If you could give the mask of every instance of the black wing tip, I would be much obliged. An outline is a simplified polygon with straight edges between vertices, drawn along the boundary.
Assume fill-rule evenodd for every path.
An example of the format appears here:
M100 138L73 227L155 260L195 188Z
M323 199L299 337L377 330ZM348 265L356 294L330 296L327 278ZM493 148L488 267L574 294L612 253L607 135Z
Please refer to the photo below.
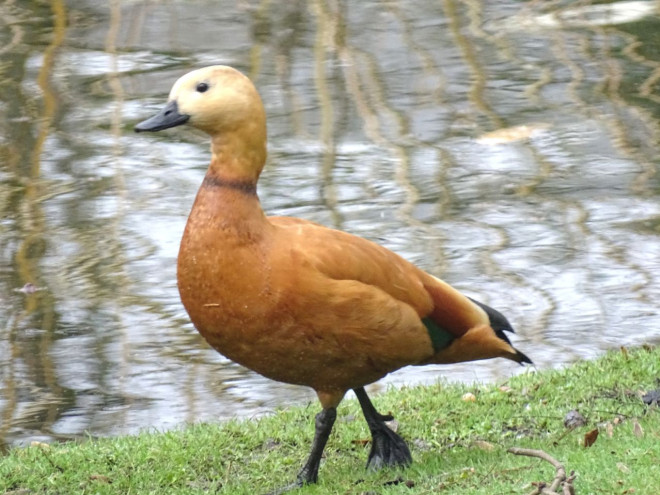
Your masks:
M507 319L503 314L491 307L472 298L468 298L474 303L482 309L487 315L489 319L491 327L495 330L498 335L508 341L508 339L500 332L505 331L515 333L515 331Z
M532 360L525 354L516 349L516 361L521 365L523 365L528 364L533 366L534 364Z

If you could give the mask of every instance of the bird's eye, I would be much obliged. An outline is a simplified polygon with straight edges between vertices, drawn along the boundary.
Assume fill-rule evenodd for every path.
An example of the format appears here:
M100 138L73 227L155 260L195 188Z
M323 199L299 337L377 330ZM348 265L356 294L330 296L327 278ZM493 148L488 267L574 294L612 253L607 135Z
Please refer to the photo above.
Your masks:
M196 87L196 91L202 93L206 92L209 88L209 86L207 83L203 82L201 83L199 83Z

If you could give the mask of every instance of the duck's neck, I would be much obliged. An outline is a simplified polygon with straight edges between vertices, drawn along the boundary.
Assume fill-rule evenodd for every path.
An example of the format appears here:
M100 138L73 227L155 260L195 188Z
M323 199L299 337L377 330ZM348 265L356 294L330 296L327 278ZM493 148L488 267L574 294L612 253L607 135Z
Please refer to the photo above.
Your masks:
M245 141L228 134L212 139L212 160L198 193L191 218L221 231L230 236L253 238L262 231L267 221L260 204L257 194L257 181L265 160L265 146L245 147Z
M216 176L222 177L228 180L243 182L252 182L255 186L266 160L266 131L264 126L256 125L246 125L231 133L226 131L213 137L211 146L212 156L209 172Z

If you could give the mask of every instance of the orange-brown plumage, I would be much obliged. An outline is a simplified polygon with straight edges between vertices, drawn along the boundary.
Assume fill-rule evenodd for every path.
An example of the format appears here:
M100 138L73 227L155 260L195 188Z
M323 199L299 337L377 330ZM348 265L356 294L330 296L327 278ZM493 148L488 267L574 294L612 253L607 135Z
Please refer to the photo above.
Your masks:
M394 253L370 241L300 219L264 216L255 187L266 157L266 130L263 104L249 80L233 69L218 66L197 70L181 78L173 87L166 111L137 126L135 130L155 130L187 123L212 135L212 160L192 209L181 243L177 275L181 299L192 321L210 345L229 358L271 379L313 387L326 411L335 408L348 389L355 389L363 403L362 387L403 366L504 357L523 363L529 359L512 347L502 332L511 328L499 313L466 297L442 281L426 273ZM315 481L317 465L302 475L303 482ZM378 417L364 410L368 420L377 421ZM495 318L503 328L492 328Z

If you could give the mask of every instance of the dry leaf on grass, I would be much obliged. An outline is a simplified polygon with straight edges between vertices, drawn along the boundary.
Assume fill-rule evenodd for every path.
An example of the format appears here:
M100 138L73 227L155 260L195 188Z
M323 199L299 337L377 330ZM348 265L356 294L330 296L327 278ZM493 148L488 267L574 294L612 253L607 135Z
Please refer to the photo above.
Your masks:
M489 442L481 440L477 440L473 442L473 445L478 448L485 451L492 451L495 449L495 445Z
M592 446L596 441L599 433L599 429L595 429L586 433L584 437L584 447L587 448Z
M609 438L611 438L613 437L614 427L612 423L608 422L606 425L606 432Z
M52 447L48 444L43 442L37 441L32 441L30 444L31 447L38 447L42 449L47 450L51 448Z
M353 439L355 440L351 440L351 443L355 445L365 446L370 443L371 440L369 439Z
M112 483L111 482L110 478L106 476L102 475L91 475L90 478L90 480L97 481L108 484Z

